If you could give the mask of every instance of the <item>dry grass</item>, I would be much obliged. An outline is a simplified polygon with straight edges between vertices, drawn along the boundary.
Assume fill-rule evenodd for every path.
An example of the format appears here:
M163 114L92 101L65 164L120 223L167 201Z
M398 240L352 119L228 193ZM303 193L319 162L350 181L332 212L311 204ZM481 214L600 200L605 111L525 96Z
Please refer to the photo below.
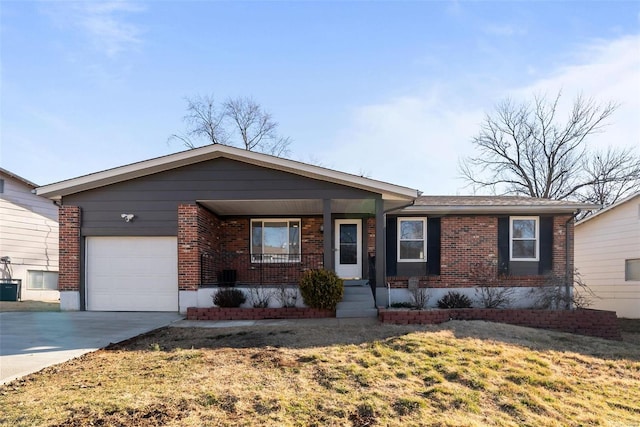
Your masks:
M245 425L314 426L424 425L453 426L639 425L640 415L640 349L638 345L490 323L453 321L436 327L390 326L346 326L339 329L316 326L280 326L224 329L162 329L135 340L84 356L0 388L1 425L83 426L88 425L157 426Z
M26 300L21 301L0 301L0 312L11 312L34 311L60 311L60 305L59 301L44 301Z

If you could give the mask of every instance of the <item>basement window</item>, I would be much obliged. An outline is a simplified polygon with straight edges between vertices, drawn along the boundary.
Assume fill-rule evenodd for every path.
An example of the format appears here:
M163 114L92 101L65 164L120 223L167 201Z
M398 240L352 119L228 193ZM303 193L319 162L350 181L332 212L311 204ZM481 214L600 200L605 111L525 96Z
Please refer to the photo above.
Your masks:
M268 262L300 262L300 228L301 224L300 219L255 219L251 221L251 258L253 263Z
M37 290L58 290L58 272L44 271L38 271L28 270L28 289Z

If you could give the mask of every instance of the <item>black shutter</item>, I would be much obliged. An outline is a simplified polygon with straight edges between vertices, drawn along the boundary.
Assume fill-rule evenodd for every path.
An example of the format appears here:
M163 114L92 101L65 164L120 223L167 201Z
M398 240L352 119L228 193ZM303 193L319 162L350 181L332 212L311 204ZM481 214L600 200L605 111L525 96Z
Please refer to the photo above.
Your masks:
M544 274L550 272L552 269L553 233L553 217L540 217L540 223L539 228L540 238L539 251L540 249L539 260L539 274Z
M387 276L396 276L397 272L397 217L387 217L386 222L386 264Z
M427 223L427 266L429 274L440 275L441 255L441 218L428 218Z
M509 228L510 226L509 221L509 217L498 217L498 274L509 274Z

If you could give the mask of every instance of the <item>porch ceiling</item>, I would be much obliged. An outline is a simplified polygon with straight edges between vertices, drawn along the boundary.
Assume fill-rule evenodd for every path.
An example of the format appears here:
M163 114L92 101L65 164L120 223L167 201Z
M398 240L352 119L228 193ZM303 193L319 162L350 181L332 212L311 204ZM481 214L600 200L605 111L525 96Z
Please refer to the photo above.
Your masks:
M198 200L199 203L218 215L225 216L232 215L265 216L279 215L283 216L300 215L323 215L323 199L279 199L277 200ZM375 214L375 199L331 199L331 213ZM384 210L401 207L405 202L384 200Z

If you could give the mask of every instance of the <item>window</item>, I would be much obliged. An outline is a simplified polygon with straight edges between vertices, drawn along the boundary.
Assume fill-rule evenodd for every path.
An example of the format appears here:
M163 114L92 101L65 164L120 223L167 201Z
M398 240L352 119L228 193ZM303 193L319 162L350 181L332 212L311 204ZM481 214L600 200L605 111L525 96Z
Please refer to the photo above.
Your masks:
M258 219L251 221L251 254L252 262L300 262L300 219Z
M539 217L510 217L510 259L513 261L539 261Z
M625 281L640 281L640 259L626 259L625 262Z
M398 218L398 261L403 262L426 261L426 218Z
M34 271L28 270L28 289L41 290L58 290L58 272L40 271Z

